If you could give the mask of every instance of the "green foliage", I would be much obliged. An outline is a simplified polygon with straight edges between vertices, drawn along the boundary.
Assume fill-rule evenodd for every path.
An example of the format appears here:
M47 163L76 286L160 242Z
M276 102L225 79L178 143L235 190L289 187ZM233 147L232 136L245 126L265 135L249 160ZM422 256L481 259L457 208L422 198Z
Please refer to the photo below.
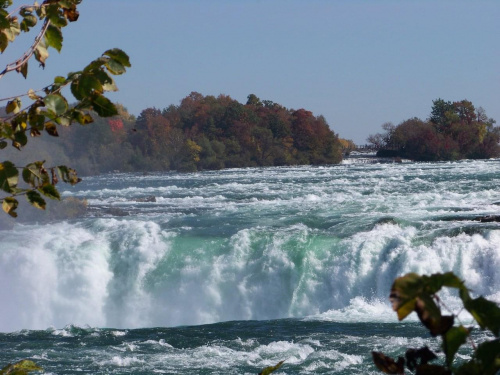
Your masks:
M53 83L36 92L31 89L25 94L1 100L6 100L5 115L0 118L0 149L5 149L10 141L13 147L20 150L28 144L27 133L32 137L39 137L43 131L53 137L58 137L60 132L59 126L67 127L75 122L85 126L93 121L91 111L102 117L110 117L118 114L117 106L104 96L106 92L118 90L111 75L121 75L131 66L127 54L118 49L110 49L80 71L69 73L66 77L56 76ZM6 10L13 2L5 1L0 4L0 50L2 54L21 32L29 32L40 21L42 26L29 51L20 58L7 66L0 74L0 78L9 72L16 71L26 78L28 73L28 63L32 55L43 68L49 55L48 48L53 48L60 52L63 42L62 28L77 20L79 15L77 8L81 0L46 0L41 4L23 6L11 13ZM59 200L60 195L55 185L61 180L74 185L80 181L75 170L65 166L45 167L45 161L30 162L24 168L9 161L0 162L0 188L8 195L0 197L4 211L15 218L18 202L16 196L26 194L27 201L36 208L45 209L46 203L43 197ZM61 90L68 86L77 101L74 105L70 105ZM20 169L23 177L20 185L19 176ZM23 104L22 97L26 97L28 104Z
M411 273L396 279L392 285L390 297L393 308L397 313L399 320L404 320L411 312L416 312L423 325L428 329L432 336L441 336L441 349L445 355L445 361L443 365L427 364L431 361L437 359L436 355L426 347L415 350L411 349L407 350L405 358L399 357L397 361L379 352L372 352L373 359L377 368L385 373L392 374L404 374L405 363L410 371L416 370L416 374L464 374L472 375L489 374L493 375L500 371L500 306L482 297L472 298L463 281L450 272L444 274L435 274L428 276ZM495 339L485 342L474 348L472 359L462 364L454 363L456 353L470 338L472 328L461 325L455 326L456 315L441 315L442 303L437 294L443 287L457 289L464 307L473 317L480 327L489 331L494 335Z
M44 371L31 360L22 360L14 364L9 364L0 370L0 375L25 375L30 372L37 371Z

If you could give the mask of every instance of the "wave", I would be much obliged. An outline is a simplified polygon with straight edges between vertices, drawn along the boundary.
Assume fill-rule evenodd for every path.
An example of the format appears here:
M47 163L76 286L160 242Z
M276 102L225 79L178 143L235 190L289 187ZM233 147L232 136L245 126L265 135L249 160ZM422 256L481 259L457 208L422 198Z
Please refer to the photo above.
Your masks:
M63 327L70 323L80 326L127 328L202 324L231 320L268 319L309 316L314 319L344 322L363 321L393 322L395 316L388 306L387 297L394 278L407 272L430 273L452 271L466 279L473 292L500 301L500 230L491 229L482 233L432 236L432 230L425 236L414 226L388 222L376 224L373 228L343 237L302 224L274 227L265 226L242 229L229 236L197 236L188 228L183 232L171 231L152 221L116 219L88 219L78 223L60 223L48 226L17 226L11 231L2 233L4 249L0 254L0 299L7 302L0 305L0 330L5 332L27 328ZM444 298L454 307L453 294Z

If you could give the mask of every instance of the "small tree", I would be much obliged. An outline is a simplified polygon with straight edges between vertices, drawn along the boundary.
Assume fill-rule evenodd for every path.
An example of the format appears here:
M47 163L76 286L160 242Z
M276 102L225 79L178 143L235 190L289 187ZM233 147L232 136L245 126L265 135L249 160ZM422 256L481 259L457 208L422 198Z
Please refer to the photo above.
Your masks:
M110 91L117 91L117 87L111 75L122 75L130 65L129 58L121 49L111 49L104 52L102 56L93 61L82 70L70 73L66 77L60 76L55 77L54 82L38 91L30 89L27 93L2 99L0 101L6 101L5 116L0 117L0 150L5 148L10 144L20 151L28 142L28 134L32 137L38 137L44 132L51 136L58 137L57 126L69 126L73 123L84 125L94 122L90 110L102 117L114 116L118 113L117 108L103 93ZM33 57L43 68L49 55L48 47L61 51L63 39L62 30L68 23L77 21L79 14L77 7L82 0L45 0L42 4L24 5L10 12L6 9L12 5L12 0L0 0L0 50L2 54L21 32L29 33L40 21L42 25L31 46L19 59L7 65L0 75L1 79L6 73L17 72L27 79L28 71L28 63ZM60 200L60 195L56 187L59 180L74 185L80 181L75 170L63 165L46 167L43 161L34 161L21 168L10 161L2 161L0 165L0 189L5 194L0 199L4 211L13 217L17 217L18 196L25 195L29 203L38 209L45 209L46 203L43 197ZM71 106L63 93L64 88L69 88L76 102ZM26 106L22 103L21 98L30 102Z

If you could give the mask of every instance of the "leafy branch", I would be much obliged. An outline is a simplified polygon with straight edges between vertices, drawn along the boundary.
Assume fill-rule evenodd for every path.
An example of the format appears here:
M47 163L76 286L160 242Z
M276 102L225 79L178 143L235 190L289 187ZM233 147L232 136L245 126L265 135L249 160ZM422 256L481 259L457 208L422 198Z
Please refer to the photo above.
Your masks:
M414 371L418 375L435 374L482 375L495 375L500 369L500 308L497 304L482 297L472 298L463 281L449 271L444 274L435 274L428 276L411 273L396 279L392 285L390 297L393 308L397 313L399 320L404 320L411 312L416 312L421 322L429 331L433 337L441 336L441 348L445 355L445 365L439 365L429 364L430 361L437 359L436 355L426 347L418 349L408 349L404 358L400 356L397 361L379 352L371 352L374 362L378 369L388 374L404 374L406 365L410 371ZM484 342L478 345L473 344L474 352L470 360L458 366L454 364L455 355L463 344L470 339L471 327L466 327L462 324L455 326L456 314L442 315L441 310L442 302L436 294L444 287L456 289L465 309L470 313L481 329L486 329L494 335L495 339Z
M62 33L61 28L66 26L68 22L73 22L77 20L79 16L76 6L82 1L78 0L65 0L61 1L47 0L40 5L37 4L20 6L14 11L8 14L5 8L13 3L11 0L5 0L0 3L0 26L1 30L0 37L0 51L3 53L10 43L14 41L21 32L29 32L32 27L36 26L39 20L43 20L43 24L40 31L27 51L18 59L12 63L8 64L4 70L0 73L0 79L7 73L15 70L20 73L26 78L28 70L28 61L34 54L36 59L43 68L45 65L45 61L48 56L47 48L52 47L60 52L62 45ZM23 18L19 23L19 17ZM19 16L15 16L16 12Z
M41 209L45 209L46 203L42 196L58 200L61 198L56 186L60 179L64 182L74 185L82 180L78 177L76 171L63 165L46 169L43 161L39 161L31 163L22 168L14 166L11 161L6 161L0 164L0 189L11 195L3 197L2 206L3 210L12 217L17 217L16 210L18 206L18 202L15 196L25 195L29 203L35 207ZM22 179L28 188L19 188L20 174Z
M69 73L66 77L56 76L53 83L36 92L31 89L25 94L0 100L8 100L5 108L7 115L0 119L0 150L6 148L9 140L12 146L20 150L28 143L28 132L31 137L39 137L44 131L51 136L58 136L57 126L69 126L73 123L84 125L92 123L91 111L102 117L108 117L116 115L118 111L114 103L104 96L106 92L118 90L112 75L121 75L131 66L128 55L119 48L106 50L102 56L93 61L80 71ZM33 55L43 68L49 55L47 50L50 46L60 52L63 40L61 29L71 22L77 21L79 15L77 6L82 0L46 0L41 4L28 5L17 8L14 12L8 13L6 8L12 4L12 0L0 0L0 52L4 52L7 47L22 32L28 32L40 21L44 21L42 26L29 49L19 59L8 65L0 74L0 78L9 72L16 71L26 78L28 73L28 61ZM22 176L29 189L18 188L19 172L11 161L0 162L0 189L9 195L0 198L4 211L16 218L17 195L26 195L30 204L39 209L45 209L45 202L41 195L54 199L61 199L55 186L60 179L65 182L76 185L80 180L73 169L63 166L46 169L41 161L33 162L22 168ZM68 86L77 103L70 106L62 92ZM32 101L24 108L20 98L26 96Z

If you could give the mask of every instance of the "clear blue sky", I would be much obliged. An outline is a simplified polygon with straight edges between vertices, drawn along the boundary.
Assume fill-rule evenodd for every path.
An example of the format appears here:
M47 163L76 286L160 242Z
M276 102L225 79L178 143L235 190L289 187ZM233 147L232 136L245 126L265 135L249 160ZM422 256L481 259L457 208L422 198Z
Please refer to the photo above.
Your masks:
M290 108L304 108L323 115L335 132L358 143L364 143L368 134L378 132L382 123L390 121L396 124L408 118L416 116L424 119L428 116L433 100L440 97L447 100L469 99L477 106L481 106L500 123L500 1L422 0L196 0L84 0L80 7L80 19L65 29L65 42L60 55L53 49L44 72L32 62L27 82L17 75L3 78L0 87L0 95L5 96L44 86L56 75L63 75L81 68L108 48L120 47L130 55L133 66L125 75L116 79L121 92L110 96L137 115L147 107L163 108L177 103L193 90L207 95L225 94L244 103L248 94L253 93L262 99L268 99ZM13 50L2 55L1 66L11 61Z

